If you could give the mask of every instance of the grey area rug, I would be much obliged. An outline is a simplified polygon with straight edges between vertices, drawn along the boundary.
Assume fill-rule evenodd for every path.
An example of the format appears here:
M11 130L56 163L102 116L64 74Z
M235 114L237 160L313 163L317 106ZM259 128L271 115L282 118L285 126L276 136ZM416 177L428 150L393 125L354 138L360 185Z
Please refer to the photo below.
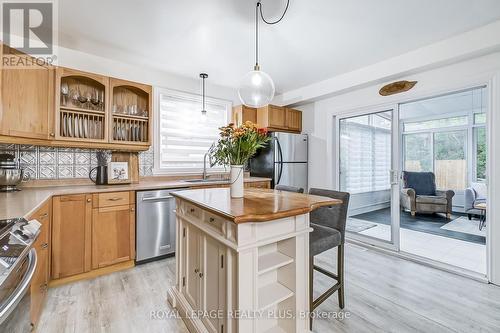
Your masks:
M347 222L346 227L347 232L358 233L367 230L376 226L378 224L376 224L361 220L350 217Z
M466 217L462 216L448 223L441 227L442 229L459 232L474 235L486 237L486 226L480 232L479 227L479 220L474 218L470 220Z

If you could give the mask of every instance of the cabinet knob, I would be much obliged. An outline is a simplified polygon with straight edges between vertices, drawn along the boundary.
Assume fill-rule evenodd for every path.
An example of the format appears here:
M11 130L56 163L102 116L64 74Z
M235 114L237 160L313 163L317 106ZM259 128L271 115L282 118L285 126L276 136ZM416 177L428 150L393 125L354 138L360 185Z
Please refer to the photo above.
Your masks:
M52 132L48 135L51 137L55 137L55 133Z
M133 208L130 208L130 211L133 212L135 211L135 208L131 207Z
M196 210L193 208L191 208L190 211L192 213Z
M45 214L40 215L40 219L44 219L48 217L48 213L43 213Z
M199 277L202 278L203 278L204 274L203 273L199 273Z
M89 198L86 200L89 204L91 201L91 199Z
M196 269L194 270L195 274L199 273L199 269Z
M209 220L209 222L213 223L214 221L215 223L215 218L211 217Z
M42 249L44 249L48 248L48 243L43 243L41 246Z

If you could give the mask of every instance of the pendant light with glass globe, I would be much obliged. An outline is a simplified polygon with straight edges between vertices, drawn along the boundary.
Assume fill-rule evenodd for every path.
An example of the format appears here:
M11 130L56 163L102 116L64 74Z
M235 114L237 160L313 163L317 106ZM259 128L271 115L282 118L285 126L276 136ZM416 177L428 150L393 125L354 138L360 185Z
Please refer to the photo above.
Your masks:
M266 73L260 70L259 59L259 14L265 24L273 25L279 23L284 18L289 6L289 0L287 0L287 3L283 13L279 19L275 21L266 21L262 12L262 4L259 0L256 5L255 18L255 33L256 39L255 50L256 62L253 70L247 73L241 80L238 90L238 94L241 101L245 106L257 108L264 106L270 103L274 97L275 91L274 83L271 77Z

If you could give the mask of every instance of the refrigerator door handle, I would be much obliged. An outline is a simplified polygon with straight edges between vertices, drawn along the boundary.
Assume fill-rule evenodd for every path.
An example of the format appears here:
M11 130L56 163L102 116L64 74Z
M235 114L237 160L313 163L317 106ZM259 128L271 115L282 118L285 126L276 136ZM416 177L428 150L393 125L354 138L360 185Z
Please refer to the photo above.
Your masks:
M276 138L277 147L278 147L279 160L280 170L279 168L278 178L275 185L279 184L279 183L281 179L283 168L283 156L281 146L278 138Z

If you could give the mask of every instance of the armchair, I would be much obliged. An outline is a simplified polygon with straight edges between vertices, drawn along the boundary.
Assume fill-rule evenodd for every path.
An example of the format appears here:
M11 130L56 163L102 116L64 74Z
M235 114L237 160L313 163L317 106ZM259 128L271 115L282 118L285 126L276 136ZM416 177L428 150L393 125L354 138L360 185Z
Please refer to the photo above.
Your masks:
M401 191L401 207L406 210L410 211L413 217L417 212L422 213L445 213L447 218L450 219L452 211L452 199L455 194L452 190L441 191L436 189L435 176L433 172L413 172L403 171L403 187Z
M465 190L464 208L469 220L471 220L472 215L481 215L482 212L478 209L475 208L475 205L479 203L486 203L487 189L485 183L472 183L470 187Z

